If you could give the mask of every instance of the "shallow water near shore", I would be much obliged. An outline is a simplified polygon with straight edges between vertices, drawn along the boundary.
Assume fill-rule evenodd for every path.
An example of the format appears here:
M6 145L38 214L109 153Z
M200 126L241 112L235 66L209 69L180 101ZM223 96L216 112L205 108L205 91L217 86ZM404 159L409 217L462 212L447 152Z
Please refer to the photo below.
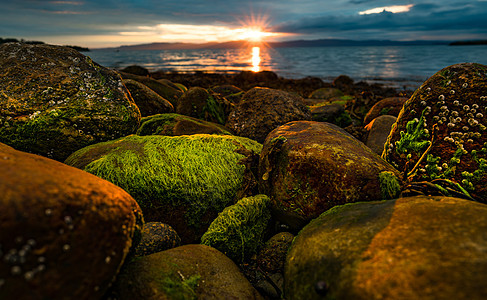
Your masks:
M344 74L349 76L356 81L365 81L371 83L379 83L389 86L399 88L416 89L428 78L443 68L457 63L472 62L487 64L487 46L483 45L475 46L461 46L432 45L428 46L396 46L336 47L282 48L270 49L265 47L241 49L162 50L125 51L105 50L95 50L84 53L103 66L118 69L134 64L142 66L152 71L164 70L168 71L191 72L196 70L208 72L227 73L235 73L246 70L251 71L257 71L268 70L276 72L279 76L296 79L311 76L319 77L326 81L331 81L338 76Z

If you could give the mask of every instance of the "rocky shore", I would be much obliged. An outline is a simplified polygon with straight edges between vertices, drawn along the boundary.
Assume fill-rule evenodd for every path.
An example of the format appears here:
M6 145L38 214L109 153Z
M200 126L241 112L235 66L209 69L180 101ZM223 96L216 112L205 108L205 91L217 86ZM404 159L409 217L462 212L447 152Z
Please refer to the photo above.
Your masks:
M413 92L357 82L343 74L330 83L311 77L295 80L282 78L272 72L245 72L235 75L199 73L189 74L152 72L137 66L111 71L73 49L59 46L7 43L0 46L0 278L0 299L447 299L487 299L487 134L487 67L473 62L444 67Z

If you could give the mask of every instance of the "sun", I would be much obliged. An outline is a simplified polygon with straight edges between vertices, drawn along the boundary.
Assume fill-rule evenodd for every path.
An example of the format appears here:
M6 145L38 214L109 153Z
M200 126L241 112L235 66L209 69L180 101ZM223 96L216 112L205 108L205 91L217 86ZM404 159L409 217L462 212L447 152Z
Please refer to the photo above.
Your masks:
M241 40L245 40L251 42L262 42L266 36L267 37L274 35L274 34L270 32L266 32L264 28L256 27L245 27L240 29L240 33L239 38Z
M270 25L269 16L260 14L258 16L252 13L243 19L245 20L240 20L241 27L237 29L237 39L247 41L253 43L260 43L265 42L266 39L270 37L281 35L280 33L272 32L268 25Z

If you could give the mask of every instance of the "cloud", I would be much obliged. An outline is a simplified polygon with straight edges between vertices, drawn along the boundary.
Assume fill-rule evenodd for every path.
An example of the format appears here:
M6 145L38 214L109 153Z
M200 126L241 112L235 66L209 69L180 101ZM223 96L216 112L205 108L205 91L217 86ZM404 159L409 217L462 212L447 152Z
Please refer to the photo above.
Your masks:
M345 34L349 37L354 36L359 39L363 37L362 33L367 32L374 32L379 35L381 30L390 36L394 35L401 40L406 32L422 32L434 36L434 32L447 29L458 32L462 31L469 31L472 33L486 34L487 30L487 22L485 22L486 8L474 4L456 3L450 6L445 5L441 6L429 3L425 3L412 6L408 12L402 13L392 13L384 10L380 13L347 15L323 15L314 17L302 18L280 24L276 30L286 32L294 32L312 35L320 34L325 37L334 36Z

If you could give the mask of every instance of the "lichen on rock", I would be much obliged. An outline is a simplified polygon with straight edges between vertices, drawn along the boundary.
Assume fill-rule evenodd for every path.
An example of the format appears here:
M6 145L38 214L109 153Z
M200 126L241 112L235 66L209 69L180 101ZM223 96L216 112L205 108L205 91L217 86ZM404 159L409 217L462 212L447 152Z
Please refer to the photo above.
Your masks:
M87 57L73 49L66 47L47 45L31 45L16 43L10 43L0 46L0 70L2 74L0 78L0 141L17 149L49 157L61 161L77 150L91 144L116 138L133 133L139 125L140 113L117 73L100 66Z

